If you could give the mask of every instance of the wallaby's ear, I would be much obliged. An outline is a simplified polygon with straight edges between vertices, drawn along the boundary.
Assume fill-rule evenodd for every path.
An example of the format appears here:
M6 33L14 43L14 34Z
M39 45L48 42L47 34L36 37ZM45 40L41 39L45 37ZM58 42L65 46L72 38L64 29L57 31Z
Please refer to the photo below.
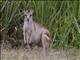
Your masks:
M27 14L28 10L24 10L23 13L25 16Z
M24 16L26 13L26 11L24 9L23 12Z
M25 15L28 13L33 14L34 12L34 10L32 9L28 10L24 10L23 13Z
M25 10L23 10L23 14L25 14Z
M30 13L33 14L34 12L33 8L32 10L31 8Z

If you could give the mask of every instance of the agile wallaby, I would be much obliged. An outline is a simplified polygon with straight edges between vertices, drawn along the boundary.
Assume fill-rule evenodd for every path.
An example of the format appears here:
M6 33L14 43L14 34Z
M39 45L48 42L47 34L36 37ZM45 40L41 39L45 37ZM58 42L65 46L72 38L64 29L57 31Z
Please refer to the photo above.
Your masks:
M50 44L50 34L48 30L39 24L33 21L33 10L32 9L24 11L24 21L23 30L24 40L24 44L28 44L25 46L29 46L27 47L30 48L30 44L31 44L35 45L42 44L43 49L44 53L45 53L45 52L48 48Z

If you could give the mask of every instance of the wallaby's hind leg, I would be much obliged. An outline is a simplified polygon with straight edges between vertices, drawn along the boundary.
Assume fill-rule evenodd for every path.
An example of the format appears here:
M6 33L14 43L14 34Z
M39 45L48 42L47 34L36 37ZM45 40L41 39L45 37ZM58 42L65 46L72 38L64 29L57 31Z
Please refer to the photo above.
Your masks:
M49 44L50 41L48 40L50 39L44 32L42 35L42 40L41 38L42 42L43 49L43 53L45 56L48 52Z

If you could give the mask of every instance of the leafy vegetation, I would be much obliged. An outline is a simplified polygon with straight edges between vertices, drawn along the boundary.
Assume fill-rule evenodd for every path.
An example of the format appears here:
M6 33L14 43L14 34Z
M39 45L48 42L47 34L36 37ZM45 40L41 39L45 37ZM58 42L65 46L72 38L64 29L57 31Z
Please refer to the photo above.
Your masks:
M33 1L0 1L0 32L2 36L2 40L6 41L4 40L6 40L6 36L8 37L9 34L9 37L13 37L14 38L13 36L15 36L15 39L13 40L18 40L19 42L19 38L22 38L23 40L22 33L23 17L23 13L22 13L24 9L27 9L25 8L29 7L34 9L34 21L36 21L41 24L45 26L47 27L45 28L48 28L50 32L52 37L51 48L62 48L73 47L80 48L80 1L37 1L31 0ZM15 32L14 33L15 27L17 27L17 32ZM14 34L16 33L16 35ZM22 36L19 36L20 35Z

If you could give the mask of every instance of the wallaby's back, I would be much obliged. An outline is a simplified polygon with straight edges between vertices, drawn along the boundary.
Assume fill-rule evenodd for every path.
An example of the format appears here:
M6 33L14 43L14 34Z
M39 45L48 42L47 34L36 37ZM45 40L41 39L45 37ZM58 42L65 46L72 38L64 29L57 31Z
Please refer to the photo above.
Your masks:
M31 35L31 38L32 42L37 43L35 44L39 43L42 37L41 37L43 33L50 38L50 34L48 30L41 25L35 22L33 22L33 23L34 30L31 31L33 31ZM48 41L50 40L49 38Z

